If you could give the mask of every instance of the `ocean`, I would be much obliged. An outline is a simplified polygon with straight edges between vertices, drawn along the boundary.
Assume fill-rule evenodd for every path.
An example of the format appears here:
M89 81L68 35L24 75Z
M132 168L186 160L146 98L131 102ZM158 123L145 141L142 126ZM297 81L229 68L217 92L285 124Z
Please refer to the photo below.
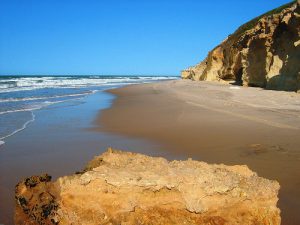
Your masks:
M81 101L86 97L101 91L122 86L131 84L146 83L179 78L175 76L0 76L0 145L3 145L8 138L25 129L31 123L35 122L35 111L47 108L49 109L54 105L61 103L75 103Z

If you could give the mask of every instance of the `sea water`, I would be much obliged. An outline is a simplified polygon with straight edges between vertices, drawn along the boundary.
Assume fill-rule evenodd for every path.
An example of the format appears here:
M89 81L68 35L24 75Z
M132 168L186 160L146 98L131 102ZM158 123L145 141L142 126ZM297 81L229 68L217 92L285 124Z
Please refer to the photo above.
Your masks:
M0 145L4 144L6 139L23 130L31 123L35 122L35 111L60 103L79 101L89 95L92 95L100 91L125 85L141 83L146 83L164 80L177 79L175 76L0 76Z

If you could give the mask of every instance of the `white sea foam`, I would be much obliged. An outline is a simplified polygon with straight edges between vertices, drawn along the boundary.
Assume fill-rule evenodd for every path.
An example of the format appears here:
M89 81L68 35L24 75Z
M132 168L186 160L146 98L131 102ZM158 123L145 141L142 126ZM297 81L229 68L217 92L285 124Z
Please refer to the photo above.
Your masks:
M1 112L0 111L0 115L11 113L21 112L32 111L37 110L43 108L41 107L35 107L33 108L27 108L21 109L9 110Z
M68 101L81 100L83 99L83 97L81 98L75 98L66 100L54 101L45 101L44 104L45 104L44 107L47 106L59 103L68 102Z
M33 112L31 112L32 118L24 123L22 127L5 136L0 138L0 145L6 143L3 140L9 137L14 135L19 132L25 129L27 128L25 127L27 127L29 123L31 123L35 120L35 116Z
M48 99L61 98L65 97L69 97L84 96L92 94L96 92L97 92L97 90L93 90L93 91L82 93L74 94L64 95L60 95L40 97L36 97L22 98L14 98L0 99L0 102L13 102L28 101L41 100Z
M22 127L3 137L0 137L0 145L4 144L5 142L3 140L25 129L26 129L27 125L30 123L34 122L35 118L35 116L33 112L32 111L35 110L43 108L42 106L40 107L28 109L18 110L10 111L13 112L27 111L31 111L31 112L32 117L33 118L24 123ZM62 100L60 101L54 101L50 102L46 101L44 103L45 105L43 106L47 106L59 103L61 103L66 102L71 100ZM76 99L71 99L74 100L80 100L83 98L74 98ZM9 113L8 111L5 113Z
M89 77L85 78L71 77L27 77L13 78L0 80L0 93L31 90L46 88L61 88L59 87L68 88L84 87L93 86L100 86L108 84L115 84L140 83L158 80L178 79L178 77L172 77L162 76L156 77L152 76L124 77L115 77L103 78L99 77L92 77L94 78Z
M66 102L74 100L79 100L83 99L83 97L81 98L76 98L64 100L56 101L45 101L42 103L41 103L37 106L30 108L19 109L3 111L4 112L0 112L0 115L11 113L21 112L32 111L38 110L43 108L47 106L55 104L60 103Z
M0 146L4 144L5 144L5 142L0 140Z

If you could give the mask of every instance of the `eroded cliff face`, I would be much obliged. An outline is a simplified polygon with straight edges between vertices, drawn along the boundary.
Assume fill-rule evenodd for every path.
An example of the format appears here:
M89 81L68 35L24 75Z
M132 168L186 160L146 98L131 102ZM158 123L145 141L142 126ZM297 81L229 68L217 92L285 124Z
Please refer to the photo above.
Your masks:
M56 182L51 182L51 177L47 175L30 177L19 183L16 187L16 203L15 224L22 224L165 224L269 224L280 224L280 211L276 206L278 199L279 183L259 177L245 166L210 165L206 163L191 160L170 162L163 158L156 158L134 153L124 152L109 149L108 151L92 160L88 165L85 170L74 175L60 178Z
M199 64L186 70L182 71L182 78L185 79L214 81L228 81L247 86L252 86L278 90L295 91L300 91L300 0L293 2L272 11L243 25L218 46L210 52L205 60Z

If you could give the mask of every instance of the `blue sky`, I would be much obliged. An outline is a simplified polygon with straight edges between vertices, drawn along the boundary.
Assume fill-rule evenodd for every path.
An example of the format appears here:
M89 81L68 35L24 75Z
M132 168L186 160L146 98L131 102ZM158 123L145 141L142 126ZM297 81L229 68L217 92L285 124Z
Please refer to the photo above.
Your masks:
M147 75L153 74L178 75L181 70L204 59L208 51L217 45L238 27L247 21L265 12L291 1L281 0L270 0L266 1L256 0L247 1L241 0L218 0L212 1L190 0L69 0L0 0L0 74L8 74L12 75L25 74L43 75L48 74L90 74L121 74L128 75L132 74Z

